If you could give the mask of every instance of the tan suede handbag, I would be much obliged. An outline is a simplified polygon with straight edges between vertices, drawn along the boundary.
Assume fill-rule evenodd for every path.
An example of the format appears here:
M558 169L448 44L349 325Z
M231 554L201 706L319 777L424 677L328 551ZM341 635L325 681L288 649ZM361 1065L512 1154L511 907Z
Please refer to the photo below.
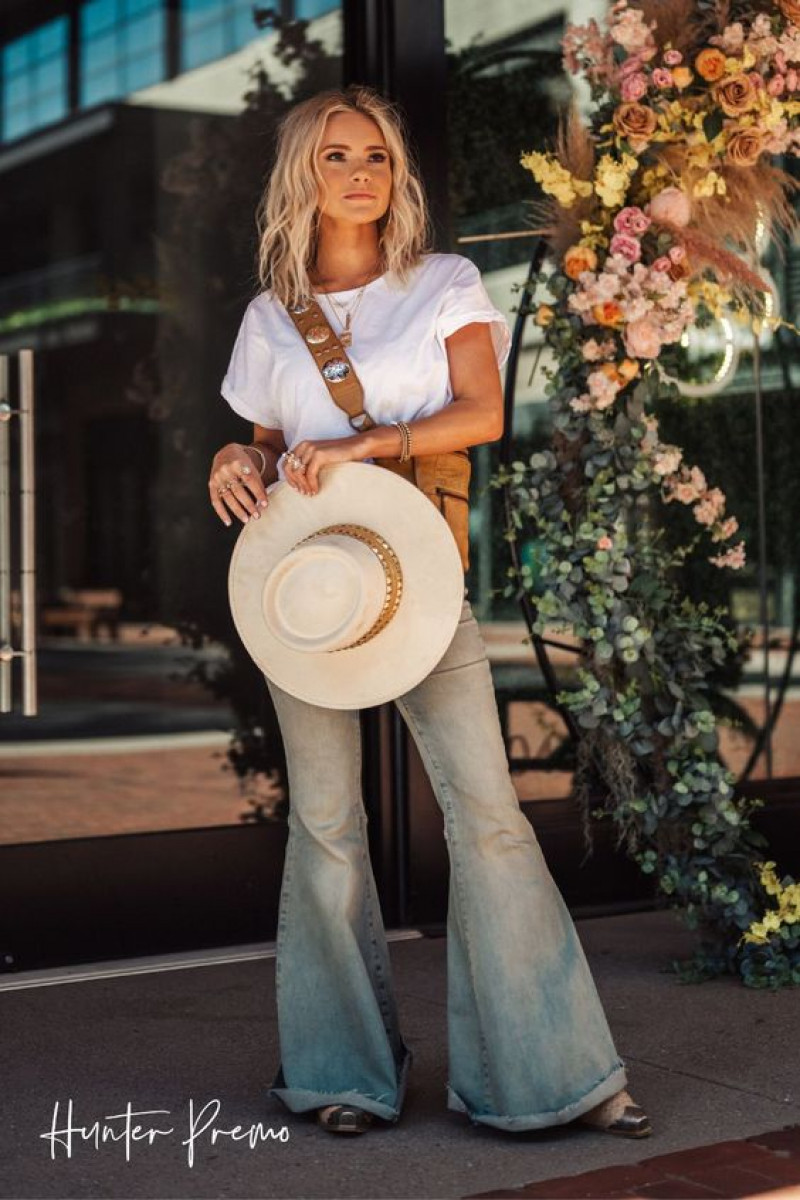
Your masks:
M472 466L467 448L440 454L414 455L404 462L392 457L374 457L375 464L401 475L421 490L433 502L445 519L455 539L465 573L469 565L469 487ZM376 424L365 409L363 387L342 345L316 300L302 305L290 305L287 309L319 369L334 402L347 414L351 425L358 433L374 428Z

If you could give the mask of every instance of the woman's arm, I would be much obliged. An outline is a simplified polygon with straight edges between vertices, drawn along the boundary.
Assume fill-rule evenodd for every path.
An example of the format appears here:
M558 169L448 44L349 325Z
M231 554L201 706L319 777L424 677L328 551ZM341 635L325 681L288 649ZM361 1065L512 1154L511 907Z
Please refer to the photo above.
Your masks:
M411 453L422 455L441 453L498 440L503 434L504 415L502 385L492 342L490 327L487 322L474 322L460 328L445 340L453 399L442 411L407 423L412 435ZM401 449L401 433L394 425L381 425L354 436L361 440L363 457L398 457Z
M260 472L261 462L259 454L248 454L262 477L265 487L278 480L277 460L288 448L281 430L269 429L254 423L254 431L251 445L258 446L264 456L266 465L263 473Z

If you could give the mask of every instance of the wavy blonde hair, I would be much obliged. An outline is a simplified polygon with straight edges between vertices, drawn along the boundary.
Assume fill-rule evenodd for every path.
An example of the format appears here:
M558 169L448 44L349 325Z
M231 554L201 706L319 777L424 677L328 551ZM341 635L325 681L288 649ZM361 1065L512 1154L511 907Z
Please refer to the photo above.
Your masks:
M387 212L377 221L381 270L395 272L403 283L411 270L430 249L431 225L425 194L409 149L404 120L396 107L371 88L353 84L345 90L326 90L292 107L279 124L276 161L257 209L256 221L259 234L258 277L263 291L271 291L284 305L308 300L312 290L307 271L315 259L318 235L318 197L325 188L316 162L327 119L332 113L356 111L372 119L381 131L389 153L392 170L392 187Z

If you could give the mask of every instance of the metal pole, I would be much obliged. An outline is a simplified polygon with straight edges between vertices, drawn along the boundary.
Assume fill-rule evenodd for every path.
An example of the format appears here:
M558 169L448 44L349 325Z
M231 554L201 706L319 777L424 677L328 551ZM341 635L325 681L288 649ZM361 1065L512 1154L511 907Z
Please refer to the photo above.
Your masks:
M8 401L8 355L0 355L0 712L7 713L12 710L12 683L13 655L11 651L11 559L9 427L12 411Z
M765 481L763 399L761 385L760 323L756 321L753 327L753 369L756 434L756 462L757 484L758 558L759 614L762 627L764 674L764 723L767 733L764 744L766 761L767 777L772 779L773 769L769 640L770 636L767 578L767 535Z

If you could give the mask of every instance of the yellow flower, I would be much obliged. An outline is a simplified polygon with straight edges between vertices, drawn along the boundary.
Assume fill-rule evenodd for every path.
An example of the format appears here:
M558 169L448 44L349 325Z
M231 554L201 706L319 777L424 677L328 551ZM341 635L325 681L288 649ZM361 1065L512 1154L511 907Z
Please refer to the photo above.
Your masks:
M581 239L582 243L595 249L598 247L605 247L609 244L609 239L603 224L595 224L587 220L583 220L580 225L582 237Z
M649 195L661 190L660 181L667 177L668 173L667 168L662 165L649 168L643 172L641 181L643 190Z
M697 197L711 197L717 194L721 195L726 193L727 187L724 179L712 170L703 178L697 181L693 187L693 195Z
M531 152L522 155L520 160L523 167L529 169L546 193L554 196L561 207L570 208L579 196L589 196L593 190L590 182L576 179L554 157L538 152Z
M787 106L777 99L773 97L770 103L769 108L762 118L762 124L767 129L772 129L779 125L786 115L785 111Z
M551 324L555 315L553 308L545 304L540 304L537 309L534 319L535 324L541 327L545 327Z
M673 82L679 90L683 90L690 86L693 80L693 74L689 68L684 66L677 66L672 71Z
M610 155L606 154L601 157L595 169L594 190L606 207L613 208L621 207L625 199L630 180L638 165L638 160L634 155L623 154L620 161Z
M778 931L784 923L790 925L800 923L800 881L783 887L775 873L775 862L758 863L760 870L760 881L766 893L779 897L779 908L768 911L760 922L754 922L742 936L741 940L760 944L769 941L770 935Z
M717 319L722 316L725 308L731 301L731 293L712 280L699 278L691 281L689 288L689 293L694 304L702 302Z

